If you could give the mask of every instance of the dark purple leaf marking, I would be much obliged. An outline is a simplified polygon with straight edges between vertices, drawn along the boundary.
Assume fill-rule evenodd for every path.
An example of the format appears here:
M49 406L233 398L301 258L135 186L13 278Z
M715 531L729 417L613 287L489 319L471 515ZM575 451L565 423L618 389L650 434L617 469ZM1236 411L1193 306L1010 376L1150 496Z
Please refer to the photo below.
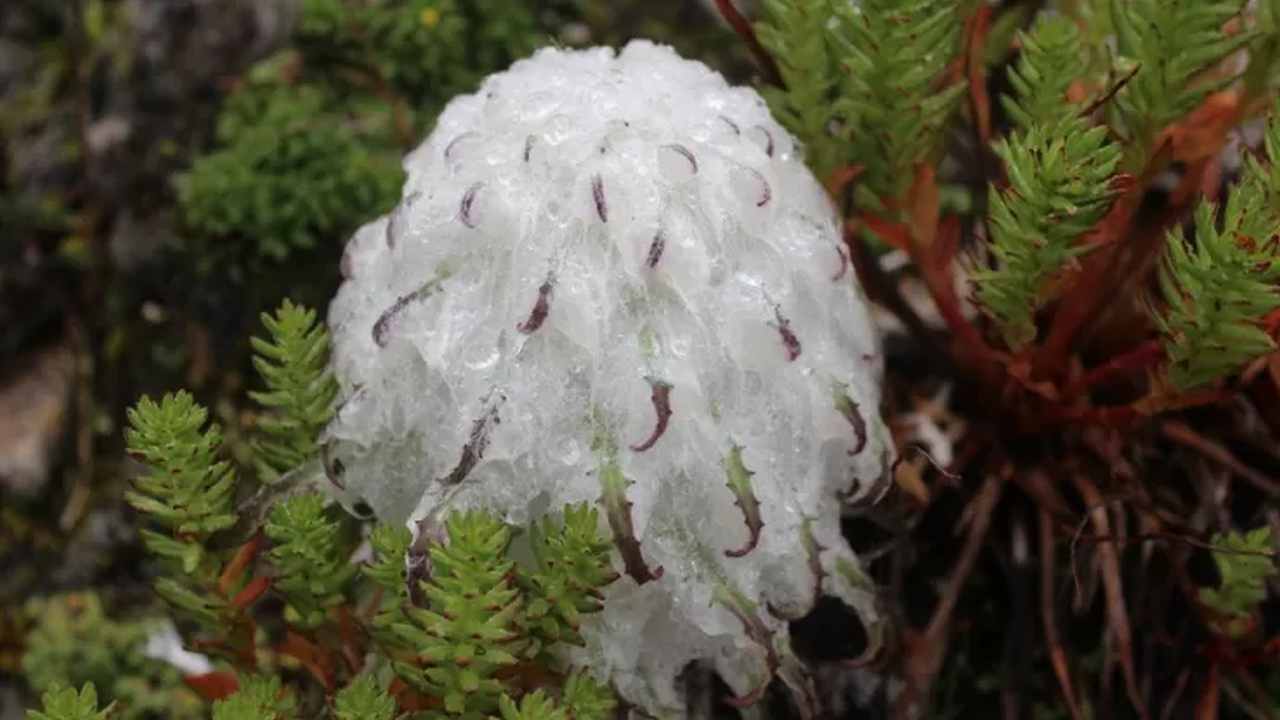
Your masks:
M452 160L452 156L460 142L466 139L477 135L478 134L472 131L468 131L461 134L453 139L446 147L443 154L446 161Z
M867 427L865 421L860 412L858 404L854 401L842 390L837 389L836 396L836 407L840 414L851 424L855 437L855 448L847 453L851 456L856 456L865 448L867 441Z
M650 581L661 579L664 574L664 568L660 566L650 569L641 551L640 543L636 538L631 513L633 502L623 501L621 509L615 512L606 507L616 546L623 560L625 572L638 584L642 585Z
M836 247L840 260L839 270L831 278L832 282L841 280L845 275L848 269L849 263L849 258L842 246L838 245Z
M473 229L476 227L475 219L471 216L476 196L485 184L481 182L477 182L468 188L461 199L459 211L459 217L462 223L467 227Z
M693 174L698 174L699 166L694 154L684 146L680 144L668 144L663 147L674 151L682 156L689 162Z
M444 545L447 541L447 531L443 523L439 522L433 513L417 521L415 536L406 557L407 574L406 579L409 598L412 605L420 607L426 605L426 598L421 584L431 578L432 566L429 552L431 545Z
M780 306L775 306L775 314L776 322L769 323L778 330L789 362L795 361L801 354L801 344L798 338L790 326L790 320L782 315Z
M655 268L662 256L665 246L665 234L660 230L655 235L649 248L646 260L646 265L650 268Z
M345 471L345 466L339 458L332 457L332 443L328 442L321 445L321 456L322 466L329 482L340 490L346 490L342 477Z
M601 176L597 174L592 179L592 193L595 206L598 215L602 222L608 223L608 211L603 180Z
M372 333L373 340L380 347L385 347L389 338L389 333L395 321L402 312L413 303L428 298L440 289L442 285L442 280L437 278L431 280L415 291L399 297L388 309L383 312L373 326Z
M723 115L719 115L718 117L729 126L736 135L740 135L741 131L740 126L734 121L728 117Z
M775 152L775 142L772 134L765 126L757 125L753 127L765 136L765 145L764 149L768 157L773 157Z
M385 238L387 249L394 249L396 245L396 239L400 234L400 227L403 223L405 215L422 196L422 191L414 191L404 198L393 210L385 230Z
M530 334L538 330L542 325L548 315L553 286L552 277L548 278L539 288L537 299L527 319L523 322L518 324L517 328L521 333Z
M401 312L414 300L416 293L411 293L398 298L393 305L383 312L372 328L372 336L376 344L381 347L385 347L388 339L388 334L392 324Z
M458 462L450 473L442 478L438 478L438 482L448 485L457 485L465 479L483 457L489 441L490 425L499 423L498 408L494 403L473 424L469 439L464 445Z
M756 176L760 183L761 190L761 194L756 203L756 207L763 207L769 203L772 197L771 186L762 174L753 168L746 168Z
M642 442L631 446L632 451L642 452L651 449L665 432L673 412L670 403L670 394L672 386L666 382L652 378L646 378L651 387L651 400L656 416L656 424L650 436Z

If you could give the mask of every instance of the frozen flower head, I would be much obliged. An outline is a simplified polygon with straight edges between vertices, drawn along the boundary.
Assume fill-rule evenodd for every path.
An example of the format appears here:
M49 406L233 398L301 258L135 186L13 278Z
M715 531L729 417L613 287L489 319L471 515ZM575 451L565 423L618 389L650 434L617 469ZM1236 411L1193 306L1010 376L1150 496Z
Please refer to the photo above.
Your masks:
M806 614L819 594L838 595L874 624L875 613L857 561L838 532L842 507L873 498L887 470L888 434L878 414L881 353L828 199L803 162L803 154L753 90L731 87L711 69L646 41L622 50L542 51L449 104L429 138L405 160L408 180L398 208L357 232L341 261L345 282L332 305L333 365L342 387L342 406L328 431L331 461L349 490L365 499L381 518L422 529L451 509L486 507L517 526L576 501L599 503L623 578L609 587L604 612L587 620L583 658L628 700L655 714L681 714L675 678L691 660L712 662L736 693L748 697L776 674L803 688L798 662L789 651L786 619Z

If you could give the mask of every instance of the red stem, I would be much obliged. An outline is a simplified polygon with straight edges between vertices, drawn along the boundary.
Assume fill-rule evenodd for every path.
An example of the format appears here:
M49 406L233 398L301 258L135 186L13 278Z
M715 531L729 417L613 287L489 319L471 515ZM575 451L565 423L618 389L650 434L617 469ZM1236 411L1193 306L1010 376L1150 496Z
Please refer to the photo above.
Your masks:
M778 66L771 54L763 47L750 23L737 9L730 0L716 0L717 8L726 21L747 45L750 51L761 67L767 82L785 89L785 85Z
M1105 363L1091 370L1071 385L1065 394L1069 399L1094 387L1125 376L1133 372L1153 367L1165 358L1162 342L1155 340L1150 340L1127 352L1112 358Z

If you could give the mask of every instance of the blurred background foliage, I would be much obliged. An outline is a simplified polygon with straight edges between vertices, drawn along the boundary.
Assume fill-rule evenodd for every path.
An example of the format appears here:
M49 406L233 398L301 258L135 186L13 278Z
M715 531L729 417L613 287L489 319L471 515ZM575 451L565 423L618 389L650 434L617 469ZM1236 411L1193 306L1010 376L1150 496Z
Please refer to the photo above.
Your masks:
M192 717L176 671L139 651L151 622L130 620L155 611L131 513L120 500L132 463L122 452L123 409L138 396L186 385L219 416L232 452L244 460L256 413L246 399L251 334L261 334L259 315L289 297L322 309L337 286L340 250L355 227L394 205L403 178L398 159L424 137L451 96L473 90L482 77L545 45L617 44L642 36L669 43L745 82L752 69L736 39L702 0L149 0L7 0L0 4L0 720L16 717L51 685L95 682L101 700L126 699L130 717Z

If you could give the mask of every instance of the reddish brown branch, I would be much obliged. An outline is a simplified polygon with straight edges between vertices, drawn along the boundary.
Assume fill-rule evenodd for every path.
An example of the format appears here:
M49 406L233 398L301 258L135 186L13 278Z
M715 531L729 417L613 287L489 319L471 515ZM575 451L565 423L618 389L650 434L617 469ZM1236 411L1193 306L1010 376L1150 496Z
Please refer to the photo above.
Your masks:
M1054 609L1055 589L1054 585L1055 555L1055 548L1052 517L1046 509L1039 510L1041 590L1040 595L1043 630L1052 665L1072 720L1082 720L1083 717L1075 697L1066 655L1058 634Z
M1103 543L1098 545L1096 551L1100 566L1105 596L1109 631L1116 648L1130 702L1144 720L1149 717L1139 686L1133 658L1132 632L1125 601L1121 575L1119 553L1115 544ZM1076 487L1089 510L1089 516L1097 534L1107 536L1111 535L1110 524L1106 503L1096 485L1083 474L1073 473L1072 477Z
M990 474L965 510L963 517L969 518L969 531L959 556L947 580L936 608L929 623L922 632L910 629L904 631L903 643L905 655L903 673L908 684L896 702L896 716L902 718L917 717L946 656L952 617L961 593L973 570L986 537L994 510L1002 494L1008 472Z
M785 85L776 61L768 51L760 42L751 24L737 9L731 0L716 0L717 9L726 21L745 43L764 73L766 82L785 89Z
M968 19L966 30L968 42L966 64L970 103L975 119L975 127L980 143L978 151L980 158L989 145L992 132L990 104L990 98L987 89L986 65L984 54L993 11L991 6L983 4Z
M1161 424L1161 432L1168 438L1196 451L1272 496L1280 496L1280 482L1243 463L1226 447L1195 432L1191 427L1180 421L1168 420Z
M253 562L264 543L264 537L260 531L238 549L236 553L224 568L218 580L218 592L227 598L241 581L246 571Z
M1122 378L1135 372L1152 368L1165 358L1163 344L1157 340L1150 340L1132 350L1112 358L1105 363L1091 370L1074 382L1065 394L1069 398L1084 392L1094 387Z

